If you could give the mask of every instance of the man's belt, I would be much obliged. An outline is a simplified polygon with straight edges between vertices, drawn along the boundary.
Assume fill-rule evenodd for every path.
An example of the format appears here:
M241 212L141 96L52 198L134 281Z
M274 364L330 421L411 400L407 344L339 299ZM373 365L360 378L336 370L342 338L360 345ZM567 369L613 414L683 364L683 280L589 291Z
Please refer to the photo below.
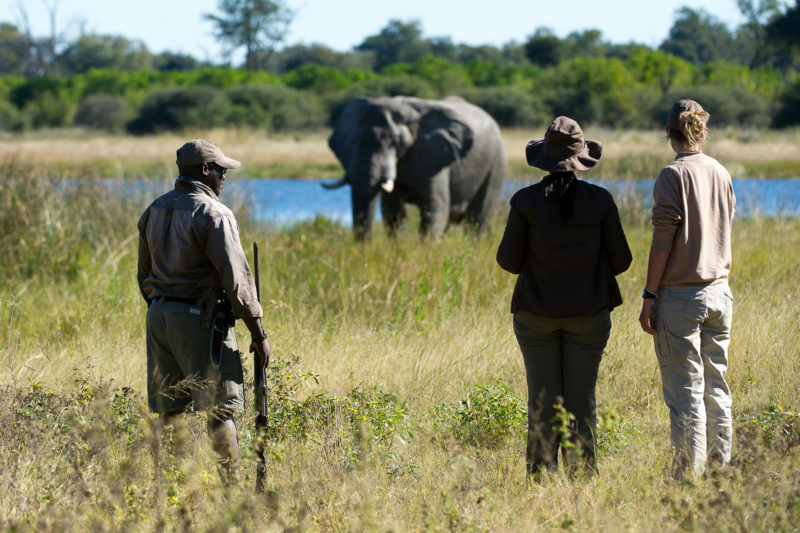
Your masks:
M182 303L194 306L198 306L198 300L194 298L184 298L169 296L162 296L158 298L161 300L159 301L166 302Z

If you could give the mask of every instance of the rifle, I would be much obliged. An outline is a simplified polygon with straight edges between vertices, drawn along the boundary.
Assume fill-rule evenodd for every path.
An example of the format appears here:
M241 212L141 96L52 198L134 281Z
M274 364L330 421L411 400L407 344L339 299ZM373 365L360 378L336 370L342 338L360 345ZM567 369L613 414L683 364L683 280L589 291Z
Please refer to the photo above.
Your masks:
M266 374L261 358L258 353L254 351L254 390L256 414L255 418L256 438L256 475L255 490L259 493L264 492L267 475L265 448L269 427ZM257 299L260 303L260 286L258 252L258 243L253 241L255 283L256 287Z

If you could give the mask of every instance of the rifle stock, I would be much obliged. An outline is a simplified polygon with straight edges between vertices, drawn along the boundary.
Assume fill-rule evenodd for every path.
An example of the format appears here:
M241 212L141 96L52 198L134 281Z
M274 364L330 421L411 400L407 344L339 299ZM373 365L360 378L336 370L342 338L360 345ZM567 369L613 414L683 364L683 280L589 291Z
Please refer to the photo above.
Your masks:
M264 492L267 476L265 449L267 434L269 428L266 374L260 355L254 351L254 390L256 417L255 415L256 441L256 475L255 490L260 493ZM254 261L254 270L257 298L260 303L260 284L258 250L258 243L253 241Z

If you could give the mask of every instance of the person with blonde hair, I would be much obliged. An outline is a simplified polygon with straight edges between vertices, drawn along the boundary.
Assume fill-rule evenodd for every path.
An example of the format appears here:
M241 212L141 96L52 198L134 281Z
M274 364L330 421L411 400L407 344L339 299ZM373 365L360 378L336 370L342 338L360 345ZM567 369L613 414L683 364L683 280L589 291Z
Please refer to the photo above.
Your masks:
M655 350L660 368L664 400L669 410L671 441L674 450L673 475L677 480L704 473L707 463L722 467L730 461L732 440L731 395L726 379L732 315L733 297L728 282L731 265L731 231L735 205L735 198L730 173L717 161L702 152L701 145L708 135L707 123L710 115L694 100L678 100L669 111L666 128L668 139L677 157L659 173L653 189L654 205L652 211L653 235L648 264L646 285L642 292L643 303L639 319L642 329L654 337Z

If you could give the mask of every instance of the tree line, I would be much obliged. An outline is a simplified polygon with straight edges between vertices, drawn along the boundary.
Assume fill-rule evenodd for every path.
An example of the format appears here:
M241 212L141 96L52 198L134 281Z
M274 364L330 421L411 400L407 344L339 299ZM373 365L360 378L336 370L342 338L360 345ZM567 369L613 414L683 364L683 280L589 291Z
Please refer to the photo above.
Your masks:
M331 123L345 102L355 96L410 95L433 99L456 93L483 107L504 126L533 127L545 124L555 115L568 114L583 123L618 128L649 128L663 124L663 110L676 98L689 96L703 102L716 126L783 127L800 124L800 0L788 7L777 0L738 0L747 21L734 31L702 10L685 7L678 10L667 38L656 49L638 43L610 43L596 30L585 30L560 38L546 28L537 28L524 43L510 42L500 47L457 44L445 37L425 37L420 22L391 20L382 30L345 53L318 44L277 47L291 21L291 13L274 0L220 0L221 15L206 15L229 51L245 47L245 64L215 63L169 52L152 54L144 44L118 36L86 34L62 43L54 31L46 38L35 38L26 28L0 22L0 130L17 131L35 128L80 126L116 132L146 133L202 126L245 126L274 131L321 128ZM255 20L254 8L263 9Z

